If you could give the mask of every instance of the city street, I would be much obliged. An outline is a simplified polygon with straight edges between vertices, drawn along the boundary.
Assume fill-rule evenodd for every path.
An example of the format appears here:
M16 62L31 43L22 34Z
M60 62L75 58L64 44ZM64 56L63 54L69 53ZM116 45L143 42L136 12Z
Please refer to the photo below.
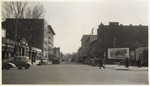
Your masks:
M97 67L93 67L89 65L73 63L63 63L59 64L52 64L44 66L35 66L31 67L28 69L24 69L18 70L20 69L15 68L8 70L2 70L2 83L5 84L144 84L144 85L148 84L148 71L122 71L118 70L110 69L106 67L106 69L100 69Z

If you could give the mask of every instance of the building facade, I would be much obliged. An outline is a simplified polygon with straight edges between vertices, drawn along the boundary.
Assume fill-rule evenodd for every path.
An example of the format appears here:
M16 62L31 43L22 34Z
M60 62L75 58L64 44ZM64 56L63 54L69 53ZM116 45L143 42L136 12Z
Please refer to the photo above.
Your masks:
M60 47L54 47L54 56L55 54L57 58L58 57L60 56Z
M82 42L81 46L78 51L78 57L79 55L78 60L80 62L82 62L89 63L91 56L92 52L93 53L90 48L91 48L91 43L96 40L97 40L97 35L83 35L82 39L81 40L81 44Z
M54 53L54 35L55 35L55 33L51 26L49 25L48 26L45 26L45 28L44 28L44 40L43 40L43 44L44 46L43 46L43 56L44 56L44 58L46 58L47 60L50 60L50 58L52 58ZM45 22L46 23L46 22ZM47 24L46 25L47 25Z
M2 23L2 27L6 29L6 38L11 39L9 40L13 40L18 43L19 37L20 36L22 36L25 41L27 42L26 46L34 48L31 50L34 50L41 51L42 57L43 58L48 60L51 55L53 52L54 41L54 37L55 33L50 25L48 25L46 21L43 19L7 19L3 22ZM20 35L16 37L15 37L16 35ZM26 35L22 34L25 33L26 33ZM34 58L31 59L34 60ZM35 58L37 58L36 56Z
M16 56L15 53L16 45L17 47L17 56L29 56L29 47L25 41L23 41L18 45L20 46L17 46L17 42L13 40L6 38L5 34L7 31L4 29L3 28L2 38L2 60L5 60L13 57ZM34 48L34 46L31 50L31 55L30 53L31 57L30 55L30 61L33 63L31 64L35 63L38 63L40 60L40 58L42 54L42 50L37 48ZM5 30L4 32L3 30Z
M102 57L106 56L105 57L107 58L105 58L107 63L111 63L115 61L119 61L123 59L107 59L109 58L108 55L108 49L111 48L129 48L129 57L131 57L130 54L131 56L130 52L135 52L135 48L136 49L140 47L148 47L148 26L136 25L136 26L129 24L131 25L124 25L120 24L120 26L118 22L110 22L109 25L104 25L101 23L98 28L97 31L97 35L98 35L97 39L98 49L98 55Z

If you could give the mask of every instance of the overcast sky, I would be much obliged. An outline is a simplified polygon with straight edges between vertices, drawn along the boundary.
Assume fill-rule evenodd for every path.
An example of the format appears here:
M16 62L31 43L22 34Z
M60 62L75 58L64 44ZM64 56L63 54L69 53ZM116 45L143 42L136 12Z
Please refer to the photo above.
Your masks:
M102 22L103 24L108 25L109 22L119 22L120 24L127 25L131 24L136 25L142 24L143 25L148 25L148 0L97 0L99 1L93 0L95 1L86 1L88 2L82 1L83 2L76 1L72 2L68 1L59 2L61 1L55 2L48 2L44 3L43 1L43 4L45 8L45 18L49 25L50 24L52 26L56 34L54 37L54 46L59 47L60 47L61 52L66 53L78 52L77 51L78 49L81 45L81 39L84 33L85 34L89 34L91 33L91 29L94 28L94 34L97 34L97 29L98 25Z

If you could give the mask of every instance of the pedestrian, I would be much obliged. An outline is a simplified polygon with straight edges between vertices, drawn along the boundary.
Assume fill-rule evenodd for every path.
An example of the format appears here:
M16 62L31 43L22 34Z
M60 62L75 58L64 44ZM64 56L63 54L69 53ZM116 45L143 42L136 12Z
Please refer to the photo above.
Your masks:
M100 70L102 66L105 70L105 67L103 65L103 58L100 58L100 64L99 66Z
M125 67L128 68L129 68L129 59L130 58L126 57L125 62Z
M137 63L138 67L141 67L141 62L142 60L140 56L139 59L138 58Z
M96 66L96 60L94 56L93 62L93 66Z

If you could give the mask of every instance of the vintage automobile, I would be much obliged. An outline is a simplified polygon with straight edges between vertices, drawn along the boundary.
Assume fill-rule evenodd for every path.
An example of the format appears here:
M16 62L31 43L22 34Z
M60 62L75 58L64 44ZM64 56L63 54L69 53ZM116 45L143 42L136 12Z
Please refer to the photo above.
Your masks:
M60 59L55 57L55 58L52 59L52 64L60 64Z
M91 62L90 64L90 59L88 58L87 57L84 61L85 64L89 64L90 66Z
M31 67L31 62L29 61L29 57L25 56L17 56L13 58L5 61L3 61L2 65L3 69L9 70L11 68L18 67L18 69L22 69L22 67L25 67L25 69L29 69L30 65Z
M90 59L92 67L93 66L99 66L99 63L100 59L98 58L92 58L94 59Z
M48 65L48 61L45 59L41 59L41 60L38 65Z

